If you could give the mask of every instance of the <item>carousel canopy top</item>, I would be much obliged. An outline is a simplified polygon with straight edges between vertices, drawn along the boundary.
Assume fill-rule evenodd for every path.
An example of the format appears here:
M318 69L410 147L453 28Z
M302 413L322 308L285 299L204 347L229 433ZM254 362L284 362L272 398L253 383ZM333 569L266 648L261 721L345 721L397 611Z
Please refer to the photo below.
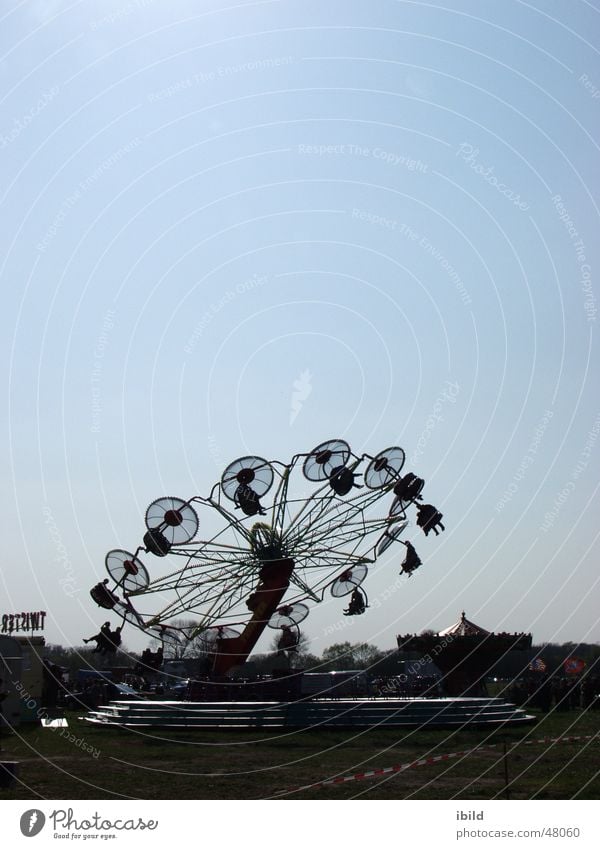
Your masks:
M436 656L435 663L439 665L439 661L448 653L453 656L464 650L471 652L475 650L489 652L500 652L530 649L532 644L532 635L526 633L490 632L467 619L463 610L460 620L448 628L437 633L425 632L420 635L398 635L397 640L400 651L428 651L433 648ZM449 639L440 641L444 637Z
M457 636L471 636L486 635L491 633L467 619L464 611L463 610L460 620L453 625L439 632L440 636L454 635Z

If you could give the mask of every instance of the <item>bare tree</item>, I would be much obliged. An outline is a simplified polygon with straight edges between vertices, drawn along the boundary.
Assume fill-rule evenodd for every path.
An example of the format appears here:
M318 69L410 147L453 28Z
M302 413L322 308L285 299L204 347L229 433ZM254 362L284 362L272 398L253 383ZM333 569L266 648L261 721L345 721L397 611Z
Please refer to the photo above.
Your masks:
M367 669L384 657L383 652L376 647L367 643L351 643L347 641L331 645L324 651L322 657L323 669L328 671L358 669Z
M186 635L192 634L198 625L197 621L189 619L178 619L168 624L183 632L177 639L177 632L165 631L165 638L162 640L156 637L152 639L151 646L154 650L163 645L165 660L177 661L187 659L201 659L207 657L207 644L201 633L189 641Z
M318 659L309 652L310 641L305 632L298 628L298 640L294 650L286 652L291 668L305 668L308 666L313 666L318 663ZM279 645L281 634L275 635L271 642L270 647L271 652L276 654L283 653Z

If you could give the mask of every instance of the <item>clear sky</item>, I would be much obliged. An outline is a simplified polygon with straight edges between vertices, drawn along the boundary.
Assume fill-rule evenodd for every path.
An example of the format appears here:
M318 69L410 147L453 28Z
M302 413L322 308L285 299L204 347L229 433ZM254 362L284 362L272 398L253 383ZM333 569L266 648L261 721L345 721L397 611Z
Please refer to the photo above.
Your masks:
M409 529L425 565L379 606L331 633L340 611L326 604L314 610L304 626L315 652L342 638L393 647L396 634L453 624L462 611L489 630L531 630L536 641L599 641L598 503L600 407L598 388L600 25L599 2L357 2L192 2L33 0L1 3L0 191L2 210L0 263L4 324L0 345L4 396L2 475L3 548L0 586L1 612L46 609L48 641L77 644L105 619L87 593L103 576L106 550L139 545L147 503L162 495L206 495L230 460L248 453L284 461L328 438L345 438L357 454L400 444L445 517L446 533L435 539ZM393 551L366 583L370 598L382 598L398 573L400 551ZM146 640L131 630L124 642L139 650ZM293 398L297 381L304 385L299 410ZM148 556L153 575L168 566Z

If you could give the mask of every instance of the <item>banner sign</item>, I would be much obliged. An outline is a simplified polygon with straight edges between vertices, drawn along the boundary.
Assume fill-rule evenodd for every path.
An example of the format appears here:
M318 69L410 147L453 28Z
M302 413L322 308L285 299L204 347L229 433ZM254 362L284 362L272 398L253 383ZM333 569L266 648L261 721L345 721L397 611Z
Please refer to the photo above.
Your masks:
M10 634L14 632L30 632L43 630L46 611L38 611L36 612L24 612L8 614L3 614L1 620L0 633L6 634Z

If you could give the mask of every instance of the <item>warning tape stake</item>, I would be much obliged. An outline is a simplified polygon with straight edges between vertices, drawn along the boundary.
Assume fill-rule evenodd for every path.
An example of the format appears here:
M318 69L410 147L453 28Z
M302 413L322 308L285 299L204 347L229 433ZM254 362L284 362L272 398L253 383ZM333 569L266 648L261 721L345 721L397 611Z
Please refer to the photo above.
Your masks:
M411 769L465 756L489 749L494 749L503 744L494 743L484 746L480 746L465 750L434 756L384 768L379 768L346 776L339 776L314 783L286 790L276 796L281 796L293 793L316 789L327 786L343 784L348 782L364 780L372 777L401 772ZM593 735L561 737L557 738L542 738L537 740L517 741L510 745L510 749L520 745L549 744L563 742L585 741L597 738L598 734Z

